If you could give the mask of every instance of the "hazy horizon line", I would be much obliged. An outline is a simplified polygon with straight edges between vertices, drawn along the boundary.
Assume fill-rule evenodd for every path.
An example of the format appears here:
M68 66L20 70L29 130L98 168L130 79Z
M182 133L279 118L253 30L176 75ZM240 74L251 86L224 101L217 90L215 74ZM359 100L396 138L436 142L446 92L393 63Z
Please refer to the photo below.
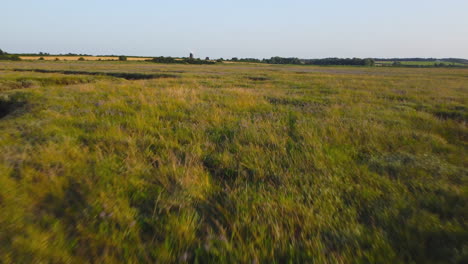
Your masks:
M229 58L260 59L266 59L274 57L290 58L307 59L316 59L339 58L358 58L367 59L365 58L374 59L436 59L434 60L443 59L461 59L468 60L468 58L462 57L451 57L453 56L445 57L427 57L409 56L401 57L397 56L385 57L369 57L347 56L336 56L314 57L309 57L287 56L282 56L276 55L268 57L239 56L223 56L217 57L205 56L197 57L195 52L194 54L194 58L200 58L207 57L215 59L225 58ZM93 56L97 57L102 56L116 56L139 57L179 57L181 58L185 57L189 57L189 54L186 56L156 55L141 55L119 54L113 54L79 53L70 52L64 53L53 53L40 51L38 52L11 52L4 50L3 51L11 54L24 55L33 55L56 56L76 55L87 56ZM42 52L44 54L39 54Z

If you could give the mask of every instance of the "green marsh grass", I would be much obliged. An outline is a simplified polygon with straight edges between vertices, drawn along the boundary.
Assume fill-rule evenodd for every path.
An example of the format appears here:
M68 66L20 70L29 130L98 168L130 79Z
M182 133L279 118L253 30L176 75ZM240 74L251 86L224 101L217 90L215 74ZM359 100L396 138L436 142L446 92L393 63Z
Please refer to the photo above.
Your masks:
M188 65L165 65L137 62L2 62L0 74L0 109L6 109L0 120L0 256L3 263L171 263L176 262L281 263L461 263L468 258L467 193L467 112L468 71L464 69L424 69L278 66L239 64L198 66ZM146 74L155 73L177 73L181 78L130 80L115 77L12 71L19 68L24 69L125 72Z

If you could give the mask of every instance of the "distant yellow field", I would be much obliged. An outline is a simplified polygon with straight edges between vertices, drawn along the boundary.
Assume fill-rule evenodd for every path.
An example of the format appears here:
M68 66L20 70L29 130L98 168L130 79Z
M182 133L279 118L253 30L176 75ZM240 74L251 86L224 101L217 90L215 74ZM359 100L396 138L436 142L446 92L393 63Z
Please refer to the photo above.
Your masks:
M106 56L43 56L44 60L56 60L57 58L60 60L71 61L75 61L82 57L86 60L94 61L101 60L118 60L118 57ZM132 61L142 61L150 59L152 58L147 57L137 57L139 58L133 57L127 57L127 60ZM19 57L23 60L37 60L42 56L21 56Z

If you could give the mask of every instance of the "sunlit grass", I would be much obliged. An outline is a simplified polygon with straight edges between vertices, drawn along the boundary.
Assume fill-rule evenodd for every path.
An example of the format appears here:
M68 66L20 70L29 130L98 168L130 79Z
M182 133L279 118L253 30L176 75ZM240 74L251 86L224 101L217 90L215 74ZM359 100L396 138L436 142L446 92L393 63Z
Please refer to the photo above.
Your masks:
M244 263L260 262L373 263L458 263L467 257L467 177L466 138L468 71L460 69L422 69L328 68L236 64L209 66L161 65L145 63L86 63L18 62L1 64L6 70L0 72L0 105L5 111L0 124L0 258L6 263L44 262L71 263L94 262L221 262ZM113 77L8 71L17 68L60 70L130 72L142 73L167 72L176 73L182 77L131 81Z

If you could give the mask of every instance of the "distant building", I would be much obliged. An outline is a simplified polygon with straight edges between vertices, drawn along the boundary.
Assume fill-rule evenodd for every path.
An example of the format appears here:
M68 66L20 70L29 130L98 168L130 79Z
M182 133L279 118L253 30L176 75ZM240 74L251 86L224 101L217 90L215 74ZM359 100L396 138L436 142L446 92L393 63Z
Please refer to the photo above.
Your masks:
M194 59L194 57L193 53L190 53L190 54L189 58L192 59Z

